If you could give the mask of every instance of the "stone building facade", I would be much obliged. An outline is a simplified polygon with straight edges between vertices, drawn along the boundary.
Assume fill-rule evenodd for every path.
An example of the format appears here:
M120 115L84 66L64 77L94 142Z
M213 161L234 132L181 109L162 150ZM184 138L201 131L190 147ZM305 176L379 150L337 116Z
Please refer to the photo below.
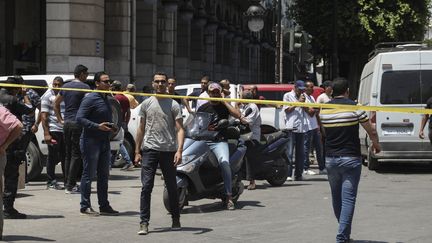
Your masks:
M268 13L264 30L259 33L250 32L243 14L252 2L248 0L40 0L0 0L0 16L5 16L0 22L1 26L5 25L4 32L0 27L0 75L55 73L70 73L76 64L84 64L93 72L103 70L125 83L134 82L140 87L150 82L155 71L162 71L177 78L179 84L197 83L202 75L209 75L212 80L230 79L234 83L272 83L274 78L274 38L272 32L273 25L271 14ZM27 52L30 48L34 56L18 55ZM36 15L24 15L33 11L37 10Z

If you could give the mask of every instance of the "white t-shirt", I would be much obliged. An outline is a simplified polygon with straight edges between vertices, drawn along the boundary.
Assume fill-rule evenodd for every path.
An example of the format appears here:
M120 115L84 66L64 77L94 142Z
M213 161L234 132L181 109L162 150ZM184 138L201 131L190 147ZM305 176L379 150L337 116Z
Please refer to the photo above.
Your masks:
M308 126L307 115L303 108L304 107L297 107L293 110L290 112L285 111L286 109L290 107L291 106L284 106L285 116L285 124L287 129L289 129L296 128L295 133L304 133L308 131ZM291 92L285 93L284 98L283 96L283 101L290 102L298 102L295 91L293 89Z
M255 103L249 103L243 108L242 113L242 115L248 124L250 129L251 129L252 133L251 139L258 141L260 141L261 135L261 127L262 119L261 121L260 111L258 107ZM247 116L245 116L248 109L252 110L251 111Z
M319 103L327 103L331 100L331 96L330 98L325 92L320 95L318 97L316 102Z
M313 130L318 128L318 121L315 113L313 116L311 116L308 114L307 114L308 130ZM306 99L305 100L306 103L316 103L314 97L306 94L304 94Z
M200 106L201 106L206 103L210 101L206 100L198 99L197 101L196 110L198 110ZM207 92L207 91L203 92L198 96L200 97L209 98L209 96Z

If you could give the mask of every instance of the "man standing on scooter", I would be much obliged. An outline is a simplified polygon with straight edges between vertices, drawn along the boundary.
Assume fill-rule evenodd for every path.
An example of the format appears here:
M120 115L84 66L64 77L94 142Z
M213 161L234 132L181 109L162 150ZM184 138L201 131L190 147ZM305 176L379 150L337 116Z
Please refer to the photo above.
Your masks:
M242 115L240 120L242 124L247 124L252 132L251 139L247 141L248 145L248 149L246 154L247 158L254 158L255 151L257 150L260 143L261 133L261 127L262 119L261 121L260 111L258 107L255 103L248 103L243 105ZM254 178L255 171L254 169L253 160L248 159L246 165L246 178L250 183L247 188L249 190L254 190L256 186ZM253 99L254 97L252 92L248 90L242 92L242 99Z
M142 188L140 202L140 216L141 220L138 235L144 235L148 234L148 228L150 217L150 208L151 194L154 184L154 178L158 164L159 164L163 174L168 193L172 218L172 230L177 230L181 229L180 221L179 202L177 191L176 172L176 166L181 163L184 139L185 134L183 127L182 117L179 104L170 98L161 98L153 96L148 98L142 103L139 114L141 118L137 133L135 152L135 164L142 160L141 178ZM167 86L167 75L163 73L155 73L152 84L156 94L166 94Z
M229 161L229 149L227 141L223 138L216 141L208 141L207 144L212 151L216 156L220 165L221 170L223 178L226 196L226 208L229 210L234 210L235 206L232 197L232 178L231 169ZM231 114L233 117L241 119L241 115L240 111L236 109L227 102L225 101L210 101L200 106L197 112L204 112L211 113L213 117L212 122L209 127L209 130L213 130L220 120L228 119ZM219 84L215 83L211 83L208 87L208 93L210 98L223 98L222 88Z

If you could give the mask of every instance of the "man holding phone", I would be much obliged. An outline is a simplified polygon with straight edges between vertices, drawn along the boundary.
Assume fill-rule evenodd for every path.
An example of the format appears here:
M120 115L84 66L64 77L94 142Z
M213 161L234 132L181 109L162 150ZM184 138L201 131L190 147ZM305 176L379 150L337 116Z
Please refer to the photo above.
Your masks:
M81 179L81 206L80 210L81 214L90 216L107 215L115 215L119 213L111 207L108 200L108 182L110 163L110 132L114 131L117 129L112 122L112 111L110 103L108 99L112 97L106 93L95 93L88 93L83 99L76 116L76 120L83 128L83 132L80 141L80 146L83 157L83 171ZM92 180L97 174L97 191L100 214L92 209L90 200L91 188L91 184ZM96 90L110 90L109 75L103 75L107 77L95 81Z
M307 117L307 113L310 109L306 107L288 106L284 106L286 127L288 129L293 129L293 131L289 133L290 139L288 144L287 155L289 159L290 163L289 170L289 180L292 180L292 176L293 152L295 145L295 180L300 181L304 178L302 178L304 159L304 144L305 134L308 128ZM304 81L300 80L295 81L295 86L293 90L285 94L282 101L289 102L305 102L305 95L303 94L306 88Z

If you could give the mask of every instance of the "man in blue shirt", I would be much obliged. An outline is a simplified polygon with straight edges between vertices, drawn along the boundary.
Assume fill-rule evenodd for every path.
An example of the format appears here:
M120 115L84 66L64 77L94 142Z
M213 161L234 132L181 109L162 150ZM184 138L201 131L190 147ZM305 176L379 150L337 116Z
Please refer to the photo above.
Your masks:
M64 124L65 148L66 153L65 164L65 194L76 194L80 192L79 187L76 183L77 178L81 172L80 170L82 163L79 141L82 132L82 128L76 121L76 115L82 100L86 92L78 91L69 91L61 90L57 96L54 103L54 110L59 123ZM65 84L62 88L87 89L91 88L85 83L88 76L88 68L82 65L77 65L74 72L75 79ZM64 113L64 117L62 117L60 106L62 101L64 101L65 110Z
M83 127L83 132L81 136L80 143L81 150L83 157L83 171L81 179L81 214L92 216L97 216L99 215L91 206L90 196L91 192L91 181L97 174L97 191L100 214L110 215L117 214L118 211L113 210L108 201L108 182L110 163L110 132L116 129L112 123L112 110L107 93L88 93L83 99L76 116L77 123ZM96 90L109 90L110 86L109 79L95 80Z

